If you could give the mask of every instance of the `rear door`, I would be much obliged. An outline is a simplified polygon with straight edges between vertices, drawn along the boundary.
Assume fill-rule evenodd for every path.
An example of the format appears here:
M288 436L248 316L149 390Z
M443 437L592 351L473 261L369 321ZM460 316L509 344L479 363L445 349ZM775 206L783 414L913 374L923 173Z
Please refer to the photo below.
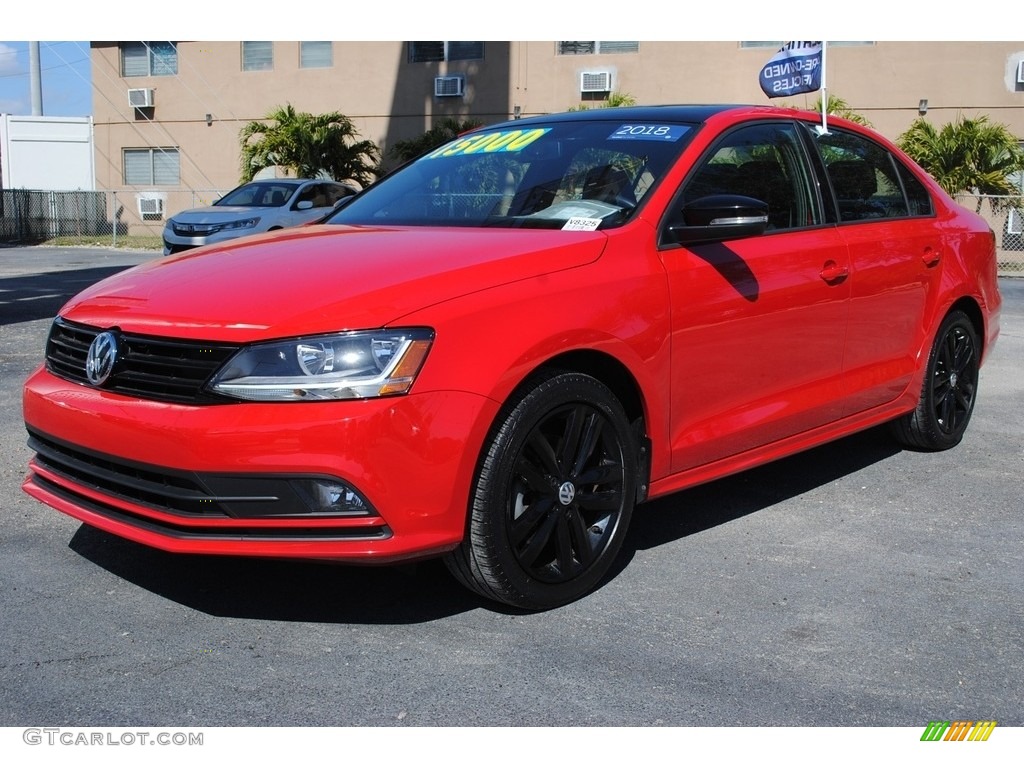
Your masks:
M849 396L846 413L855 413L886 404L903 393L920 364L917 357L931 329L923 327L924 319L932 316L930 305L935 299L941 275L943 244L927 190L890 151L867 138L849 131L832 129L829 133L815 137L838 203L839 231L849 250L851 265L850 290L850 322L844 367Z

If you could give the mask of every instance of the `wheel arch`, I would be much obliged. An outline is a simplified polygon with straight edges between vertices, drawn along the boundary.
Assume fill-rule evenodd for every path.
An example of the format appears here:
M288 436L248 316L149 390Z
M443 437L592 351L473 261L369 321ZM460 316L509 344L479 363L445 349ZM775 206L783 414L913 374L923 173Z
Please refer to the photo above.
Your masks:
M954 302L939 321L956 311L964 311L973 326L980 348L980 352L982 359L987 355L986 342L986 331L984 315L978 302L972 296L964 296Z
M612 355L592 349L579 349L564 352L546 360L536 366L524 377L510 395L507 402L514 402L527 390L533 387L539 378L559 372L574 372L590 376L608 387L622 406L632 427L638 453L637 476L637 503L646 499L651 479L651 459L652 443L649 432L648 408L641 386L628 367Z

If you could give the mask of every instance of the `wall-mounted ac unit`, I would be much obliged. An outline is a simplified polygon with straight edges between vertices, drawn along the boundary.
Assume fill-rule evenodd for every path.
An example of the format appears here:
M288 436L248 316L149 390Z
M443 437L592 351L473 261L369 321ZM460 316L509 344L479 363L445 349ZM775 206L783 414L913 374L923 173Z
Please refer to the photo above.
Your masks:
M1024 234L1024 209L1020 209L1010 208L1008 212L1007 225L1007 234L1018 235Z
M580 91L583 93L604 92L608 92L612 90L612 73L609 71L592 71L588 72L582 72L580 76Z
M154 106L154 89L148 88L133 88L128 90L128 94L129 106L133 108L149 108Z
M455 97L464 95L464 78L461 76L443 76L434 78L434 93L435 97Z
M1024 58L1018 62L1016 78L1016 82L1019 84L1024 84Z
M155 192L146 192L138 194L137 199L139 217L144 220L155 218L163 218L165 203L165 195Z

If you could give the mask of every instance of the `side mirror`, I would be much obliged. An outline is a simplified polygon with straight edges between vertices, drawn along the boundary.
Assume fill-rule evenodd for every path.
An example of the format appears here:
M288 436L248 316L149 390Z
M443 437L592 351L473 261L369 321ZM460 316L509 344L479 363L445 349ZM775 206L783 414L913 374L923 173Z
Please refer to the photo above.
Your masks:
M296 210L310 210L313 206L313 202L310 200L301 200L296 205Z
M670 238L678 244L689 245L722 241L760 235L765 231L768 221L768 204L760 200L740 195L724 194L703 197L686 204L681 211L681 216L668 225Z

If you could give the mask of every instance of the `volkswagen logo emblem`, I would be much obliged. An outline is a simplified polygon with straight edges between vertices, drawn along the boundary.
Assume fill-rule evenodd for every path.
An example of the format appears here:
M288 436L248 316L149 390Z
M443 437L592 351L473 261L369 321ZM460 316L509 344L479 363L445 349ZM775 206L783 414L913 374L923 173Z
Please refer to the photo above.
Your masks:
M102 385L109 378L117 360L118 352L118 345L117 336L108 330L96 336L89 347L85 365L86 375L90 383L96 386Z
M567 506L573 502L576 494L576 489L573 483L567 481L562 483L558 490L558 499L560 504Z

